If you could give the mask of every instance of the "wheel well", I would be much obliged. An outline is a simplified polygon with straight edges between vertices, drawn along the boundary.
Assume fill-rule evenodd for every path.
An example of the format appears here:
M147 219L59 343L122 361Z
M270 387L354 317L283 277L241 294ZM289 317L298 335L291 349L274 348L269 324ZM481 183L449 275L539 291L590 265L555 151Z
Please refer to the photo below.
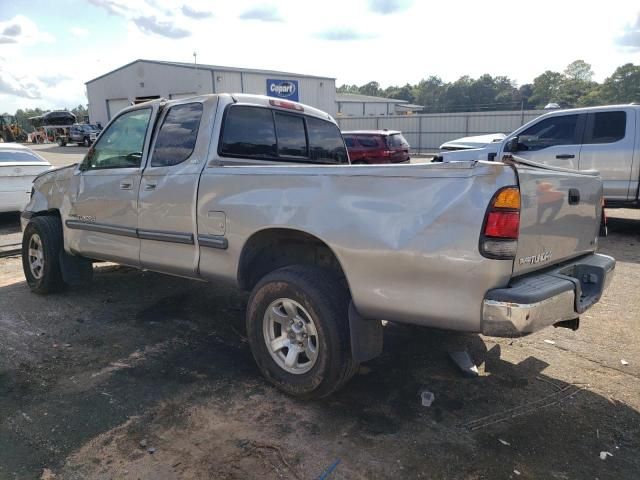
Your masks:
M32 213L32 219L33 217L44 216L55 216L61 218L60 210L56 209L50 209L48 210L44 210Z
M241 288L250 291L262 277L272 271L290 265L315 265L335 272L343 281L348 288L344 272L336 256L329 246L318 238L310 234L296 230L275 228L261 231L254 234L244 245L239 264L238 273L238 282Z

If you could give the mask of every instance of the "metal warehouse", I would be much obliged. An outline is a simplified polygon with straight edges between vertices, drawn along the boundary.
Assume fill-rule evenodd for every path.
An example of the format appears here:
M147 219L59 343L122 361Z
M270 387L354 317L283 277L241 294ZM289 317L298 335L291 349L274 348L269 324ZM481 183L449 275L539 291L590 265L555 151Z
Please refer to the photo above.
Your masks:
M335 78L314 76L283 72L164 61L144 60L139 59L101 76L86 82L90 119L92 123L100 123L104 125L120 110L131 104L162 97L172 99L184 98L200 94L219 93L244 93L261 94L305 103L334 115L336 111L336 97Z

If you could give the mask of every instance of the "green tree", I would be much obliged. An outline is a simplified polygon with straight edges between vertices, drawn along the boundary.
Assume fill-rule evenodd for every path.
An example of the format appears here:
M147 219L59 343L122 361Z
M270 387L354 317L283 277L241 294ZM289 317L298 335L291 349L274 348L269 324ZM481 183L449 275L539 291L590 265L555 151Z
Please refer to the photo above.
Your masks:
M534 79L532 89L532 94L529 101L537 108L542 108L549 102L558 102L558 95L561 89L565 77L561 73L548 70Z
M82 105L78 105L78 106L72 109L71 112L75 115L78 122L81 123L84 121L84 116L88 116L88 112L87 108Z
M569 80L577 81L582 82L591 82L594 74L590 64L582 60L575 60L566 67L564 71L564 76Z
M635 65L631 63L627 63L617 68L611 76L605 79L601 88L602 99L604 103L614 104L621 103L640 102L640 65Z

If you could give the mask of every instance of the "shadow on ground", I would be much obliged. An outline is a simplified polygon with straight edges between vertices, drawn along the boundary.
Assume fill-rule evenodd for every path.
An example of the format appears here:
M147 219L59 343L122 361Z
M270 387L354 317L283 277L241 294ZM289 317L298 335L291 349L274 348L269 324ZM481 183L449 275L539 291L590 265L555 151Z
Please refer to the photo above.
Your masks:
M502 359L501 346L477 336L390 324L385 331L385 354L364 366L343 390L320 402L300 402L286 397L262 381L244 337L245 294L218 284L205 284L117 267L98 267L94 283L50 298L30 294L22 281L0 289L0 477L34 478L46 467L68 478L317 478L331 463L341 460L331 478L515 478L514 469L524 478L637 478L640 472L639 448L640 415L633 408L590 391L586 384L562 382L544 374L547 363L521 345L508 346L522 359L514 363ZM481 367L482 377L465 380L447 357L447 350L467 349ZM419 392L426 388L437 397L431 408L421 406ZM152 456L138 445L143 438L157 449ZM601 450L614 454L605 461L598 458Z

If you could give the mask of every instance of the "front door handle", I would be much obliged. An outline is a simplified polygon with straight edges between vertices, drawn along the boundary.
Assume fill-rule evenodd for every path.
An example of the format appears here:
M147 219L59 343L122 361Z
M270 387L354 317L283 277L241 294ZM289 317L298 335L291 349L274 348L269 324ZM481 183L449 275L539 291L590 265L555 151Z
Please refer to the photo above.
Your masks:
M157 186L157 183L146 183L144 189L147 191L155 190Z
M120 183L120 188L124 190L131 190L132 188L132 182L128 181L124 181Z
M571 159L575 158L575 155L571 154L558 154L560 155L556 155L556 159Z

